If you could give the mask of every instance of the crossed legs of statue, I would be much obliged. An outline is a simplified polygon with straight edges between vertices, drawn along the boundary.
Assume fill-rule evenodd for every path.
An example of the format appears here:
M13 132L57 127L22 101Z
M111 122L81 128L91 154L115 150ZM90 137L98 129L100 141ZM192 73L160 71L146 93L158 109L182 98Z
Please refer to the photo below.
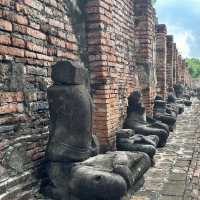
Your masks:
M143 174L148 170L151 165L151 161L148 155L144 153L138 152L133 153L129 152L118 151L116 152L109 152L105 154L95 156L90 158L83 162L79 163L69 164L71 163L50 163L48 170L49 176L52 182L50 189L51 193L55 199L64 200L115 200L119 200L128 192L134 192L139 181L143 179Z

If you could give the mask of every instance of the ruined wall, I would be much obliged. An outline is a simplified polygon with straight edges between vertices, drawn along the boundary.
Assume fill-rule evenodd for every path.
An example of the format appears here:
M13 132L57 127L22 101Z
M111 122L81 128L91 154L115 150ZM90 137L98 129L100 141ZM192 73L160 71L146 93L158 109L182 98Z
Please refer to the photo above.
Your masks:
M174 57L173 49L174 51L173 46L173 36L171 35L167 35L167 72L166 70L167 76L167 88L173 87L173 64L174 60L173 55Z
M91 73L91 87L95 105L94 128L94 133L98 136L103 151L115 148L115 130L122 126L126 114L127 106L127 98L136 86L137 84L137 76L135 72L134 29L134 1L130 0L103 0L93 0L88 2L87 7L87 21L88 43L89 65Z
M177 60L177 71L176 75L177 73L177 79L176 77L177 83L180 83L181 82L182 70L182 57L179 53Z
M154 99L156 92L156 62L155 64L156 56L155 54L156 50L156 45L155 40L156 42L155 21L156 21L154 8L153 8L150 0L135 0L135 22L136 54L136 65L137 67L140 84L140 86L142 90L144 102L148 114L152 114L152 108Z
M81 11L75 1L53 0L1 0L0 3L0 200L33 199L33 193L38 190L39 185L38 178L38 172L41 172L41 166L44 161L44 152L48 137L48 105L46 97L46 90L51 81L49 77L51 72L50 67L54 62L60 59L77 59L80 57L85 62L83 51L85 49L83 39L79 36L84 34L77 27L81 29L85 24L80 20L83 19ZM74 13L76 16L77 21L71 20Z
M164 99L165 98L167 93L166 86L167 88L166 81L166 67L167 49L166 37L167 31L166 25L162 24L156 26L156 66L157 84L157 94L161 95Z
M173 43L173 85L177 84L176 83L176 74L177 72L176 73L177 67L177 59L178 51L177 53L176 43Z

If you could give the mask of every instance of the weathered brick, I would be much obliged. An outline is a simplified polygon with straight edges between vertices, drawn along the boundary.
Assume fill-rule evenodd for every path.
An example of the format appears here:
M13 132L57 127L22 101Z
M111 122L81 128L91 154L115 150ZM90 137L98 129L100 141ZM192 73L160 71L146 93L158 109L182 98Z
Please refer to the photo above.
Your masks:
M40 60L42 60L53 61L53 57L48 56L43 54L37 54L37 58Z
M49 24L56 27L63 29L64 29L64 23L56 20L54 19L49 19Z
M65 48L65 41L55 37L51 36L50 35L49 40L50 44L52 44L56 46L58 46L64 48Z
M27 41L27 47L28 49L33 51L36 52L47 54L47 49L44 47L37 45L34 43Z
M0 53L3 55L9 55L21 57L24 57L24 50L22 49L11 47L0 45Z
M9 21L1 19L0 20L0 30L3 30L11 32L12 30L12 25Z
M12 44L11 43L10 35L0 35L0 44L8 45Z
M25 57L32 58L36 58L37 57L36 53L29 51L25 51Z
M11 5L10 4L10 1L12 0L0 0L0 5L7 6Z
M37 10L42 11L43 9L43 4L37 0L24 0L24 3L29 6Z
M23 93L21 92L0 92L0 104L5 103L20 102L24 101L23 100Z
M14 21L19 24L26 25L28 25L28 21L27 17L20 15L15 15L14 17Z
M18 32L22 34L27 34L27 26L15 24L13 24L13 28L15 32Z
M39 31L28 27L27 30L27 34L31 35L33 37L44 40L46 39L46 35L43 33Z
M12 37L12 45L17 47L21 47L24 48L25 46L25 41L23 39L15 38L17 37Z
M13 113L17 112L18 108L17 110L17 104L15 103L12 103L8 104L0 106L0 114Z

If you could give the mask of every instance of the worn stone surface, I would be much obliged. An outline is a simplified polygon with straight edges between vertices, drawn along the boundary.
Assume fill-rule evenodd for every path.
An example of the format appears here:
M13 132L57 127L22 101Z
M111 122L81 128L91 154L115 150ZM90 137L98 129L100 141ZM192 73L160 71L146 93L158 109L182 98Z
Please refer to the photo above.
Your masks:
M176 128L170 135L166 147L158 150L155 156L156 165L147 172L145 176L146 182L143 188L136 194L134 198L140 198L152 200L198 200L200 196L199 191L200 184L199 180L200 174L200 164L199 160L200 156L200 142L199 138L200 122L200 100L194 99L192 108L186 108L184 113L178 117Z

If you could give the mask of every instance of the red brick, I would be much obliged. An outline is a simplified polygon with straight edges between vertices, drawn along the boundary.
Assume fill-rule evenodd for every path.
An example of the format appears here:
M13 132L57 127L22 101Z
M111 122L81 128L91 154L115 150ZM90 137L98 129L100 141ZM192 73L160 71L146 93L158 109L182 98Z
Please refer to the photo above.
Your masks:
M11 40L9 35L0 35L0 44L10 45L11 44Z
M54 19L49 19L49 24L56 27L63 29L64 29L64 23L61 22Z
M28 49L33 51L35 52L44 53L42 54L47 54L47 49L41 46L35 44L31 42L27 41L27 47Z
M11 5L10 4L10 0L0 0L0 5L7 6Z
M47 52L49 53L46 53L50 56L56 56L57 54L57 52L55 48L48 48Z
M66 48L70 50L77 51L78 51L78 45L74 43L72 43L66 42Z
M39 31L28 27L27 30L27 34L31 35L31 36L39 39L46 40L46 35L43 33Z
M22 25L14 24L14 31L18 32L22 34L27 34L27 26Z
M40 2L36 0L24 0L24 3L29 6L40 11L43 9L43 4Z
M24 57L24 50L17 48L11 47L0 45L0 54L5 55L9 55L13 56Z
M25 57L32 58L36 58L37 57L36 53L29 51L25 51Z
M40 24L38 24L32 21L29 21L29 23L30 27L31 27L38 30L40 29Z
M17 104L15 103L11 103L4 105L0 106L0 114L13 113L17 112Z
M25 46L25 41L21 39L14 37L12 37L12 45L17 47L21 47L24 48Z
M79 58L74 54L70 52L67 52L59 50L57 52L57 56L60 57L67 58L73 60L75 60Z
M52 44L59 47L65 48L65 41L60 39L53 36L50 36L49 39L50 44Z
M1 104L4 103L20 102L22 102L24 98L23 97L23 93L21 92L0 92L0 102Z
M40 60L42 60L53 61L53 57L52 57L45 55L41 54L37 54L37 58Z
M25 4L16 3L16 11L20 13L27 14L28 14L28 11L27 6L23 5Z
M15 22L19 24L26 25L28 25L28 21L27 17L20 15L15 15L14 18Z
M0 20L0 29L1 29L11 32L12 30L12 25L9 21L1 19Z

